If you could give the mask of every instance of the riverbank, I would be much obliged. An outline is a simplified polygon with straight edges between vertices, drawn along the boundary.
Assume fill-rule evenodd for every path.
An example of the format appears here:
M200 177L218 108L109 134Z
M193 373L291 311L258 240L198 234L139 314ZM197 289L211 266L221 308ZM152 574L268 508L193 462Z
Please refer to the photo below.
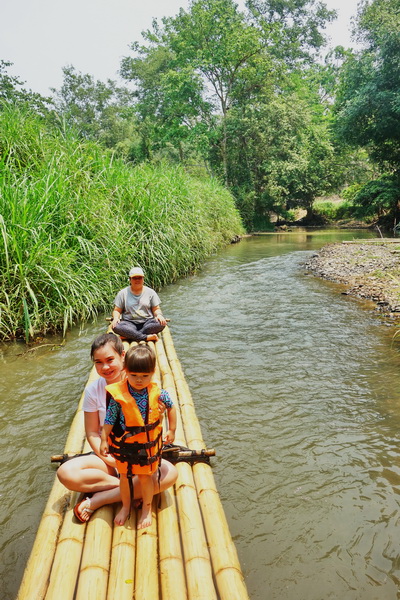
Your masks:
M110 311L116 291L127 284L127 274L131 265L140 265L145 271L147 285L157 290L169 283L197 271L207 258L242 235L245 231L232 194L215 179L207 176L194 177L178 165L145 163L134 165L117 157L98 143L89 140L84 141L72 131L61 130L51 123L10 105L0 112L0 148L5 149L0 174L0 341L24 338L27 342L42 334L66 330L75 323L89 320L103 312Z
M346 242L331 244L324 247L310 258L305 264L306 268L314 274L328 280L344 284L347 288L343 293L365 299L370 299L376 303L376 309L390 319L400 321L400 242L372 240L368 242Z

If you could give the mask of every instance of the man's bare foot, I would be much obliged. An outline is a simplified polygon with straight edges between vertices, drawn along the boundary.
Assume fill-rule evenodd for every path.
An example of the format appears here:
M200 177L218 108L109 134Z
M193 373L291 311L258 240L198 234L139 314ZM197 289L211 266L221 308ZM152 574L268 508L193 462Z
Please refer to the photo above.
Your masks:
M114 521L116 525L123 525L127 519L129 515L129 508L125 508L123 505L122 507L115 517Z
M158 341L158 337L157 334L151 334L147 335L146 341Z
M137 529L143 529L149 527L152 523L152 519L151 504L148 505L144 506L143 505L141 516L139 520L137 525Z

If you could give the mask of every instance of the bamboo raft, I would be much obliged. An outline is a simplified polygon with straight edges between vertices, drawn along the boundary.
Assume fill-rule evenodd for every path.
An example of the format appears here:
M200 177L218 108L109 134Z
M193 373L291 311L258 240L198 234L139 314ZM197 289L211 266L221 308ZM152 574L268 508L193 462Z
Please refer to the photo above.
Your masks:
M124 526L114 526L113 519L117 506L108 505L95 511L88 523L84 524L77 521L73 514L73 508L79 496L78 492L69 492L56 478L43 514L16 600L249 600L235 547L231 537L210 465L203 462L192 464L180 462L175 465L179 474L175 486L155 497L153 503L153 523L148 529L136 530L136 510ZM157 343L153 344L157 357L156 379L169 393L177 408L178 417L175 443L197 450L205 448L190 392L184 376L167 326ZM90 450L85 440L82 406L83 393L67 439L64 454L74 454ZM88 383L98 377L94 367L90 374Z

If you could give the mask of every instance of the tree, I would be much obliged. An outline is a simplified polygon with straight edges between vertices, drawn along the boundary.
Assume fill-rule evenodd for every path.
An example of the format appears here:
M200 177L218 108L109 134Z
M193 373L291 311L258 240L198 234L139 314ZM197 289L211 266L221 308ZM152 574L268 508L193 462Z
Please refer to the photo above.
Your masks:
M47 114L52 99L46 98L39 94L26 89L23 82L16 76L9 75L7 71L13 64L12 62L0 60L0 103L3 102L17 104L23 104L34 112L40 114Z
M144 34L150 45L141 47L136 43L132 45L139 56L133 58L127 57L121 63L121 75L136 84L135 97L135 109L138 116L143 136L143 146L146 158L154 158L153 152L171 146L176 148L180 162L184 162L194 146L199 150L209 122L211 118L211 106L202 96L203 88L202 83L196 71L189 65L180 65L170 47L164 42L157 26L154 24L154 32Z
M299 62L312 63L316 52L325 45L325 38L323 32L327 22L332 21L337 15L336 10L328 10L324 3L314 0L247 0L246 4L249 10L251 21L262 30L264 38L269 40L270 51L284 60L286 65L294 65Z
M235 193L239 200L241 211L249 229L265 227L269 220L269 213L274 212L279 215L284 215L288 209L301 206L311 212L315 197L329 190L334 171L334 150L330 141L328 124L314 120L312 108L298 96L293 95L279 96L272 101L248 107L244 115L233 109L228 118L228 133L237 140L237 144L230 146L230 178Z
M335 106L336 118L336 130L341 138L353 146L363 146L367 148L372 158L381 164L392 169L398 169L400 165L400 15L398 0L375 0L371 4L363 3L358 14L358 38L366 45L361 51L348 57L344 64Z
M135 82L138 87L138 96L142 104L151 107L153 114L178 135L169 136L176 140L188 120L214 125L220 122L223 136L214 136L210 131L210 139L218 139L224 181L229 184L228 146L229 142L227 124L228 112L232 107L248 103L262 95L271 95L276 88L285 68L285 62L292 64L300 57L309 56L308 50L318 48L323 42L322 36L315 33L325 20L332 18L334 13L327 11L322 3L317 3L315 12L308 10L315 3L308 0L286 0L266 2L248 2L249 10L247 14L239 11L233 0L192 0L186 13L182 8L177 16L163 19L163 28L154 21L152 30L145 32L144 37L147 45L140 46L136 43L131 46L137 57L123 59L121 70L124 77ZM170 85L176 78L179 85L173 85L177 95L172 97ZM211 110L218 119L210 120ZM171 113L167 117L165 107L169 107ZM267 4L272 7L266 16Z
M77 72L73 66L63 67L64 80L60 90L53 89L55 106L58 112L70 126L74 127L84 139L96 139L108 147L121 150L125 154L129 153L130 146L137 136L135 125L135 118L133 106L133 93L125 87L119 87L112 79L105 82L97 81L90 75Z

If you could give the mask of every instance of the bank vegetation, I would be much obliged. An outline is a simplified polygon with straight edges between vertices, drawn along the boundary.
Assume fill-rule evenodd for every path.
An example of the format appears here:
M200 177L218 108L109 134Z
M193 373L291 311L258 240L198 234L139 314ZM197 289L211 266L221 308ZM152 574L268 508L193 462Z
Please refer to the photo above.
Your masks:
M28 341L38 332L65 330L73 323L93 317L100 311L110 310L116 291L127 283L127 272L132 265L139 264L145 269L147 282L156 288L194 271L209 256L244 231L231 194L214 179L190 177L179 165L154 165L143 163L133 168L94 141L83 141L69 128L51 126L48 121L26 110L7 105L0 112L0 338L4 340L22 336Z

